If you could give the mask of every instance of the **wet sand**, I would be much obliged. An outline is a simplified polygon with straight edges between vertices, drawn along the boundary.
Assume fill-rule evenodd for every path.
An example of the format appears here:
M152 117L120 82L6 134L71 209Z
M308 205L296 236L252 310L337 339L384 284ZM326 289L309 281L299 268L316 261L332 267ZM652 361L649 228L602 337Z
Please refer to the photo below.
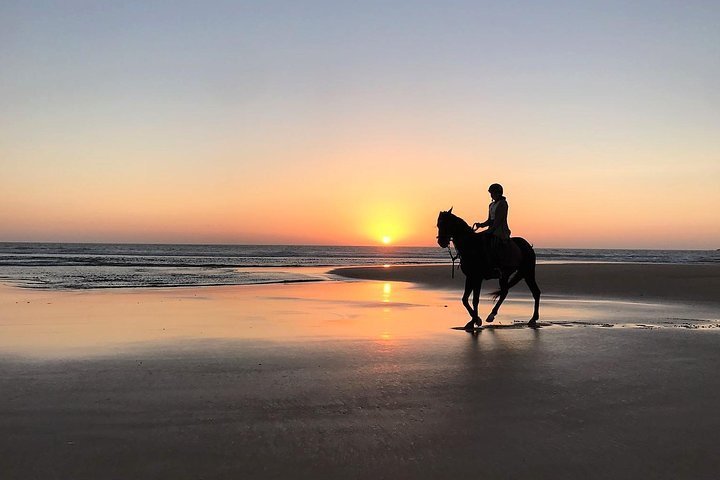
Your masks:
M0 287L0 470L3 479L192 478L607 478L716 479L720 458L716 453L720 437L720 378L717 374L720 315L716 306L549 297L543 306L542 329L522 328L532 308L527 297L509 301L498 318L499 327L472 334L450 329L467 321L455 290L418 288L406 282L349 281L294 285L69 292L42 291Z
M537 266L537 282L544 295L586 297L614 299L620 298L634 301L657 300L665 302L697 302L720 305L720 265L620 264L541 264ZM465 278L457 267L453 279L451 265L434 265L428 266L356 267L332 269L333 274L349 278L412 282L432 288L463 289ZM522 281L511 292L529 296L529 289ZM484 291L497 289L497 280L484 281Z

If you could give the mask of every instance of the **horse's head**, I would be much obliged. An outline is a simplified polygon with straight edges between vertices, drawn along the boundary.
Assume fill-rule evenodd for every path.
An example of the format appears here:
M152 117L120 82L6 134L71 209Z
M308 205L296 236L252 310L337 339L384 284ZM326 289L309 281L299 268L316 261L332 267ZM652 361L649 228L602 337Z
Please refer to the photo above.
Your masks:
M452 207L447 211L440 211L437 222L438 233L437 240L440 247L444 248L448 247L450 241L456 240L456 247L458 237L469 235L473 232L472 228L462 219L452 213Z
M438 233L437 238L438 245L443 248L447 248L452 238L454 229L453 226L455 224L457 217L452 212L452 207L447 211L440 211L437 222Z

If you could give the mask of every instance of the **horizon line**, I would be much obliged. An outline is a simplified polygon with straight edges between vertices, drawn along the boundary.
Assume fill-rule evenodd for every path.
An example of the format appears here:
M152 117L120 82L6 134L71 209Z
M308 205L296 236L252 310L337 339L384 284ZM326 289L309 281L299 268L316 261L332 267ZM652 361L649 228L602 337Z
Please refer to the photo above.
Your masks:
M427 245L381 244L344 244L302 243L260 243L192 242L138 242L120 241L114 242L100 241L14 241L0 240L0 244L63 244L86 245L158 245L193 246L242 246L271 247L275 246L312 247L338 247L355 248L360 247L365 248L372 247L385 249L398 248L443 248L438 246ZM669 248L627 247L593 247L543 246L531 245L535 248L541 249L572 250L636 250L659 251L694 251L709 252L720 251L720 248Z

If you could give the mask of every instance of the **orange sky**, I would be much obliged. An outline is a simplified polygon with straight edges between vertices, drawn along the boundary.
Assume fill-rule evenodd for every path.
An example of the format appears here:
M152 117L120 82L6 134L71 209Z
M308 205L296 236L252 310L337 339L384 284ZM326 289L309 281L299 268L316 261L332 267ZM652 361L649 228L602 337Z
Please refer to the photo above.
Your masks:
M716 87L720 72L715 48L720 36L712 20L720 12L713 6L656 5L652 10L623 2L604 4L603 8L547 5L541 9L459 2L454 9L398 3L364 10L361 4L303 8L258 6L247 11L225 4L206 9L181 2L170 12L135 4L106 10L19 4L3 12L7 28L0 28L0 55L6 67L0 75L0 241L379 244L386 236L399 245L434 245L436 213L451 206L469 222L486 219L489 183L500 182L506 187L512 232L541 247L720 248L720 101Z
M365 151L352 158L352 152L328 152L326 159L316 154L264 171L261 167L252 171L229 161L224 168L160 168L137 161L132 167L107 174L104 166L80 165L74 171L65 165L52 171L15 172L25 180L3 187L0 208L4 240L160 242L379 244L384 235L401 245L434 245L437 211L454 206L454 211L469 222L485 219L489 198L486 185L497 180L504 184L510 205L510 224L512 231L539 246L602 247L713 248L720 235L717 211L707 206L720 205L715 166L700 165L682 175L669 166L647 173L644 168L573 165L532 165L516 162L510 173L504 173L506 162L438 151L418 151L405 145L395 149ZM501 152L486 157L502 158Z

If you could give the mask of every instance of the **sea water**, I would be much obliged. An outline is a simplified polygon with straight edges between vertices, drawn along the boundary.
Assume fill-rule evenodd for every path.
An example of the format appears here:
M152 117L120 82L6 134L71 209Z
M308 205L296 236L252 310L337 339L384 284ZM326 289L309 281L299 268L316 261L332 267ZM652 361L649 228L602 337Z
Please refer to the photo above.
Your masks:
M183 245L161 244L87 244L65 243L0 243L0 282L31 288L67 289L159 287L232 285L330 280L332 277L323 272L331 267L348 266L440 264L450 263L448 251L437 247L264 245ZM720 252L693 250L612 250L590 249L549 249L537 248L538 263L610 262L696 264L720 263Z

